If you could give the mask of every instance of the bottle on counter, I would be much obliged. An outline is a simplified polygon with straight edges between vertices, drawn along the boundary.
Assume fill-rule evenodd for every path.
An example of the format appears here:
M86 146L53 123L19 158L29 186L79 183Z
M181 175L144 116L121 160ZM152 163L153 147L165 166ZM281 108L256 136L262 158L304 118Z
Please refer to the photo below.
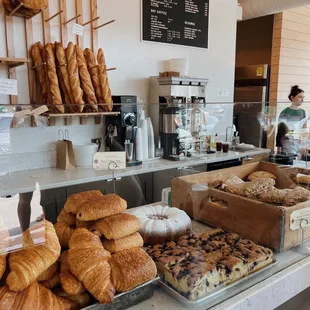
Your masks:
M218 139L218 135L216 133L214 136L213 134L210 138L210 150L211 152L215 152L216 150L216 143Z

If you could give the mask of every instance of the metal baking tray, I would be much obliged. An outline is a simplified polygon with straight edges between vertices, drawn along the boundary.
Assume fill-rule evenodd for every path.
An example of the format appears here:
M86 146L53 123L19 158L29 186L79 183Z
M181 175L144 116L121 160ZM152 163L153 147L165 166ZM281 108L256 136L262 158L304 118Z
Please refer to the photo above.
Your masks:
M234 282L226 285L225 284L219 287L215 290L196 300L190 300L186 298L173 288L161 280L159 282L160 285L163 289L165 291L171 296L184 306L188 308L193 308L203 306L209 303L226 290L234 287L242 283L247 281L252 278L274 267L277 263L275 259L274 260L270 265L269 263L269 265Z
M130 291L122 293L115 295L114 300L112 304L101 304L97 303L82 309L84 310L121 310L126 309L152 297L156 288L156 285L160 279L159 275L157 277L137 287Z

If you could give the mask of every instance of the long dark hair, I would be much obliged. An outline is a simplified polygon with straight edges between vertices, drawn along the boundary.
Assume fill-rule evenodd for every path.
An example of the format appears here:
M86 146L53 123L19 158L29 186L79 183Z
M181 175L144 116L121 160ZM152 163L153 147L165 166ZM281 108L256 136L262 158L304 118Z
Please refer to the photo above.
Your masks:
M298 87L300 86L296 85L294 85L296 86L292 86L291 91L288 97L290 101L292 101L292 97L294 97L301 93L305 93L303 92L305 91Z

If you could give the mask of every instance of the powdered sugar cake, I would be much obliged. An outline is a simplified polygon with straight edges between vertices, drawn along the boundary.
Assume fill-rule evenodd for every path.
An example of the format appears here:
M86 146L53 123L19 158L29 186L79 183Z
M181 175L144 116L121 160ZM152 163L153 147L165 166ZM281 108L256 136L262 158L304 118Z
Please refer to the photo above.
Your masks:
M151 245L160 244L171 241L176 241L183 235L191 233L191 220L189 216L183 211L179 209L175 208L171 208L167 206L156 205L154 206L150 205L150 206L141 207L133 209L127 210L126 212L136 216L140 220L141 226L140 232L146 245Z
M192 234L181 237L177 243L171 242L149 248L147 252L155 261L159 272L166 283L190 300L195 300L203 296L219 287L236 281L272 263L273 261L273 252L266 248L257 245L253 242L249 240L243 239L238 235L234 233L229 233L219 229L202 234Z

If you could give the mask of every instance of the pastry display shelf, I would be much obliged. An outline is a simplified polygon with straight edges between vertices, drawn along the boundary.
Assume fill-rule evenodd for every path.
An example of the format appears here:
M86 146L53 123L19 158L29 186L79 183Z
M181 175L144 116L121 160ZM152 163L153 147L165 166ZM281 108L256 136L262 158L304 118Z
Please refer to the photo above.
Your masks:
M49 113L48 116L51 117L71 117L75 116L82 117L99 116L116 116L120 115L120 112L91 112L87 113L88 112L84 113L63 113L59 114L55 113Z
M20 58L8 57L4 57L6 58L0 58L0 64L7 66L10 69L27 64L29 63L29 61L28 59Z

